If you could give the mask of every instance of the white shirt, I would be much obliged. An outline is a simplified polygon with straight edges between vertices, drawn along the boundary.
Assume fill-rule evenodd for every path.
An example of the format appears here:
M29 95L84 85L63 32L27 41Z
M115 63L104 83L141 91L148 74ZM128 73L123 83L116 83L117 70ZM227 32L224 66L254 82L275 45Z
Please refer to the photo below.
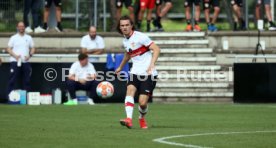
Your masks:
M81 48L85 48L89 51L91 51L97 49L104 49L105 47L104 41L102 37L97 35L96 36L94 40L92 39L91 38L89 35L90 34L83 36L81 40ZM90 62L94 62L99 60L99 58L91 57L89 59Z
M125 38L123 41L123 45L125 49L132 58L131 57L133 64L130 73L138 75L148 75L147 71L150 65L152 57L152 54L149 48L149 47L153 42L148 36L143 33L136 31L134 31L132 35L128 38ZM155 68L152 72L152 75L157 75L157 72Z
M21 57L22 62L26 63L25 56L30 56L30 48L32 48L34 47L34 43L32 37L30 35L26 34L25 33L22 37L19 33L17 33L10 38L8 43L8 47L12 49L12 50L16 55L20 55ZM16 62L17 60L13 57L11 55L10 60L12 62Z
M74 62L71 66L71 67L69 71L69 75L76 75L74 76L78 79L87 79L87 78L89 74L91 75L96 74L96 71L94 67L91 63L88 63L86 66L82 67L79 61Z

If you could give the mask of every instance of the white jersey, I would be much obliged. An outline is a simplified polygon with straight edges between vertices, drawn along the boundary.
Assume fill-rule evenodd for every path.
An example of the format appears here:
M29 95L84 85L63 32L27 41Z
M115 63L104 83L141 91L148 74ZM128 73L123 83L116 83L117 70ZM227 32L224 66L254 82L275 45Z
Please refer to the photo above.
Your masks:
M73 63L69 71L69 75L75 75L76 78L81 79L87 79L87 78L89 74L91 75L96 74L96 72L94 66L90 63L89 62L86 66L82 67L79 61L77 61Z
M133 63L132 68L130 72L131 74L140 75L148 75L147 71L150 65L152 58L152 54L149 48L149 47L153 42L148 36L143 33L136 31L134 31L132 35L128 38L125 38L123 41L123 45L128 54L130 55ZM152 72L152 75L157 75L157 72L155 68Z
M32 37L30 35L26 34L25 33L22 37L19 33L17 33L10 38L8 43L8 47L12 49L12 50L16 55L20 55L21 57L22 62L26 63L25 58L26 56L30 56L30 48L32 48L34 47L34 43ZM13 62L17 61L14 57L10 57L10 61Z

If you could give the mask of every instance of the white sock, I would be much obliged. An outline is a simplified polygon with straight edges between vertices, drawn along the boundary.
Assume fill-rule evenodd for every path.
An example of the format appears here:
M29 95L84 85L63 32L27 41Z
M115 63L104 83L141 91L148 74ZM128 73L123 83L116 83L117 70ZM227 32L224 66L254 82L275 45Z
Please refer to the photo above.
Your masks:
M127 117L127 118L131 118L132 119L133 112L134 106L134 98L131 96L126 96L125 101L125 109Z
M140 115L139 113L139 119L143 118L145 116L148 111L148 104L147 107L144 109L143 110L140 106L138 107Z

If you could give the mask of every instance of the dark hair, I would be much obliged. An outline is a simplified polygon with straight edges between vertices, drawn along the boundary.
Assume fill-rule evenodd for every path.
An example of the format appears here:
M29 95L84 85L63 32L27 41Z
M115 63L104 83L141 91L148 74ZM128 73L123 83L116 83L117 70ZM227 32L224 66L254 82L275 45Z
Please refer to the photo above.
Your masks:
M78 56L79 61L81 61L89 57L88 56L88 55L84 53L80 53Z
M122 16L119 20L117 26L117 30L121 35L122 33L122 32L120 28L120 21L123 20L129 20L131 25L133 26L132 29L133 30L135 30L135 27L133 22L129 16L125 15L126 16Z

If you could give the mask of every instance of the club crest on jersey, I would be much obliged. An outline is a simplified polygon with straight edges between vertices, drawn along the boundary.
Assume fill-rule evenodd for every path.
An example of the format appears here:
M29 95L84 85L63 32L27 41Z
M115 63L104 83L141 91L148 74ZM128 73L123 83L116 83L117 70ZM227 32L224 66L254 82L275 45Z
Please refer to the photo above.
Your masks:
M132 49L136 48L135 47L135 43L133 41L131 44Z

